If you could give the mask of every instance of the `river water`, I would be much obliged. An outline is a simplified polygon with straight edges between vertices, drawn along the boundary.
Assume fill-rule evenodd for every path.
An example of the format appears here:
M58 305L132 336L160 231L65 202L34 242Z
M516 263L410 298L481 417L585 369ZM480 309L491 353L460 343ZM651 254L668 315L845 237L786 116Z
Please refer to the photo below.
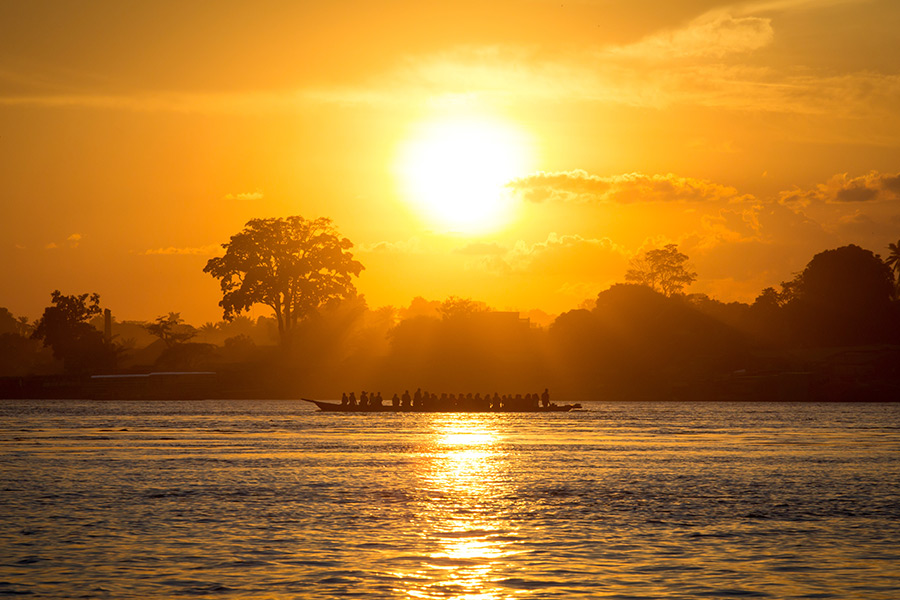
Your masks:
M588 403L584 412L545 414L329 414L297 401L109 402L0 401L0 594L46 598L552 598L900 598L900 404L796 404Z

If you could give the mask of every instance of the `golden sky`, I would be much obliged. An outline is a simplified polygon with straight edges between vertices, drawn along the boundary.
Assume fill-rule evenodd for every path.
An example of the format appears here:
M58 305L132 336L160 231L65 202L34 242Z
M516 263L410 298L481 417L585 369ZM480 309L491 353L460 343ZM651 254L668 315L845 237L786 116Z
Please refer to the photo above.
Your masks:
M673 241L690 257L700 278L689 290L725 300L752 301L762 288L789 279L819 251L853 242L881 254L900 236L900 3L895 0L765 0L746 2L643 0L467 2L185 2L53 1L0 2L0 161L2 293L0 303L16 314L37 318L55 289L69 293L96 292L119 319L150 319L174 310L193 323L220 319L218 283L201 271L205 263L250 217L327 216L356 244L356 255L366 267L357 285L372 306L407 305L415 295L438 300L451 295L473 297L499 309L567 311L623 278L630 257Z

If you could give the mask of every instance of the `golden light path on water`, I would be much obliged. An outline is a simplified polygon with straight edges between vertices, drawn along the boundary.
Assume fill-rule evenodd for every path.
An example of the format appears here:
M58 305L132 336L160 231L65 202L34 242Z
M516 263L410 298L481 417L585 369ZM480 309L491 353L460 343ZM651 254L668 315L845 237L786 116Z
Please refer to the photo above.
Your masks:
M421 511L421 535L438 543L423 567L429 573L421 572L419 581L428 581L428 585L412 587L404 591L412 598L447 597L447 592L452 591L454 597L472 600L486 600L510 596L510 591L497 585L494 568L501 564L504 558L514 553L509 541L515 534L497 511L498 499L510 493L507 456L500 446L501 438L496 420L473 414L435 415L429 457L421 473L422 484L428 499ZM441 581L435 582L435 571L442 573Z
M789 403L598 403L585 412L541 415L493 414L326 414L286 401L172 402L154 403L39 400L0 402L0 594L50 598L321 598L494 599L507 598L856 598L897 600L900 587L897 554L900 524L900 407L897 403L823 404Z

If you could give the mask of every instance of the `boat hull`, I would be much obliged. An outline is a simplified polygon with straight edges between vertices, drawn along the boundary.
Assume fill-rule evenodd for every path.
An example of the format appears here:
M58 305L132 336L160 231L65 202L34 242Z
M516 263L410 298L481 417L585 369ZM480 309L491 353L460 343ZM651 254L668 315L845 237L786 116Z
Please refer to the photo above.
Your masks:
M301 400L315 404L322 412L368 413L409 413L450 412L475 413L534 413L557 412L567 412L581 408L581 404L568 404L560 405L552 404L546 407L518 409L513 408L507 409L476 409L454 408L406 408L390 406L370 407L364 407L345 405L339 403L305 398L301 398Z

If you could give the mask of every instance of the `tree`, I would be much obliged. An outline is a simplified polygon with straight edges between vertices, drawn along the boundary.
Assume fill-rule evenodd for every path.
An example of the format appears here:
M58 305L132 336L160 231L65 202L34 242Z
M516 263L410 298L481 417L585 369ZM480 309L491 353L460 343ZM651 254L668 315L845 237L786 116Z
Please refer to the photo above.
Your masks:
M838 345L864 344L885 341L892 336L891 300L894 290L892 271L877 255L856 245L849 245L816 254L806 267L789 285L796 293L786 306L805 341L819 344Z
M473 300L469 298L463 298L454 296L450 296L436 309L444 321L468 317L476 313L490 311L489 307L483 302Z
M681 292L683 288L696 280L698 274L689 270L688 256L678 251L676 244L668 244L662 249L656 249L648 251L642 256L632 260L625 276L626 282L644 285L668 297Z
M753 304L753 306L761 310L773 311L778 309L783 305L782 298L778 291L773 288L775 287L767 287L758 295Z
M900 297L900 240L896 243L890 243L888 247L890 253L884 261L886 265L892 269L895 281L894 296L895 298Z
M893 286L893 279L890 268L877 256L870 251L855 245L849 245L837 249L825 251L815 255L804 270L794 280L798 298L812 303L837 307L851 311L859 311L877 306L881 307L889 303Z
M180 317L180 313L174 312L170 312L168 315L159 317L152 323L145 326L148 332L162 340L169 349L176 344L184 343L197 335L197 330L190 325L184 324L184 320Z
M328 218L308 220L298 215L284 218L253 219L246 224L244 229L221 246L227 251L223 256L210 259L203 270L219 280L223 296L219 304L224 310L223 319L229 320L256 304L268 305L274 312L282 345L288 347L292 331L299 321L330 301L344 299L356 294L351 276L358 276L364 267L349 251L354 246L349 239L341 237Z
M98 293L66 296L56 289L51 296L53 306L46 307L32 334L33 339L43 340L44 345L52 349L54 357L63 361L66 369L73 372L82 372L99 369L109 369L115 366L117 350L115 346L104 339L103 334L87 322L93 317L101 313Z
M28 336L31 330L27 317L14 317L10 311L6 308L0 307L0 334L10 333L22 336Z

